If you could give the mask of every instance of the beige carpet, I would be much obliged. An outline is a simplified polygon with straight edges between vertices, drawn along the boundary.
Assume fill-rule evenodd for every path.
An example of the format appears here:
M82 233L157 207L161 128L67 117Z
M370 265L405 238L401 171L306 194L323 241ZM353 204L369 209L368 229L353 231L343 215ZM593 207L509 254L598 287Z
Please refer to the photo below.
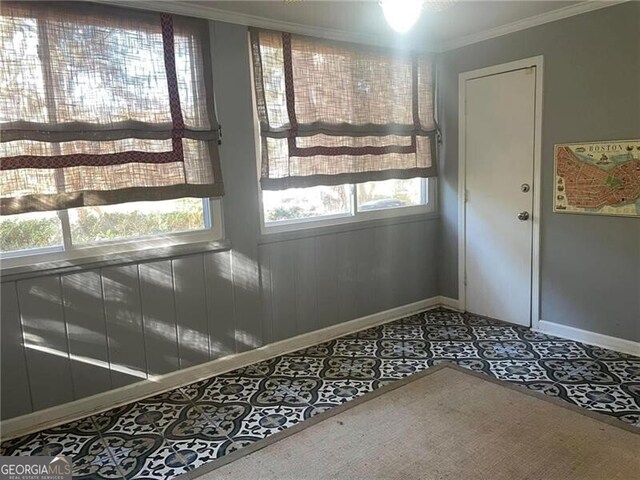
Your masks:
M592 417L512 386L447 366L442 368L437 367L388 386L314 418L186 475L203 479L447 479L536 480L565 479L631 480L640 479L640 434Z

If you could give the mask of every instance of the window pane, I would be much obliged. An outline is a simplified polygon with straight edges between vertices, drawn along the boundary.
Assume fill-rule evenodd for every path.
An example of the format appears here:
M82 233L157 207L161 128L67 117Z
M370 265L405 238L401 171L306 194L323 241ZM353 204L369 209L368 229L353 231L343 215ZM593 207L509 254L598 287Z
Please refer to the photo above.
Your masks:
M0 216L0 243L2 252L8 252L51 247L59 247L63 245L62 231L60 220L56 212L37 212L24 214L7 216Z
M293 220L343 214L349 214L351 209L351 190L350 185L342 185L338 186L323 186L275 191L263 191L263 200L265 223Z
M404 180L398 179L394 179L383 181L363 183L357 185L358 211L366 211L411 206L423 204L422 187L424 180L420 178L413 178Z
M84 244L121 239L126 239L203 229L205 225L202 199L190 198L151 202L136 202L96 207L85 207L68 210L69 214L72 242L76 244Z

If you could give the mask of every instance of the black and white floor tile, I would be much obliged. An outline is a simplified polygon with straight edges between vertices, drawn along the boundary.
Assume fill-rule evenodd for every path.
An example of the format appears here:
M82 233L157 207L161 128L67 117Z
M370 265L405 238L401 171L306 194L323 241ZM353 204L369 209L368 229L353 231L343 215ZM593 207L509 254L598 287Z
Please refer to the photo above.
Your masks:
M74 477L81 479L170 479L299 423L321 412L354 399L387 384L444 362L450 362L523 387L542 395L553 396L581 407L615 417L640 429L640 358L543 334L495 320L443 309L435 309L278 357L62 426L3 442L2 455L70 455L74 460Z

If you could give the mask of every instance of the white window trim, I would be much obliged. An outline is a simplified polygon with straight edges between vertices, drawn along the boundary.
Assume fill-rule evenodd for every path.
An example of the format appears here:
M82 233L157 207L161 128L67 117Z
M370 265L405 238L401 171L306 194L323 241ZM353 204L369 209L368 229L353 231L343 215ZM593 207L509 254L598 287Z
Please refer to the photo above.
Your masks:
M27 266L37 268L39 264L45 265L49 268L66 266L71 262L86 259L90 259L112 255L122 255L190 244L221 241L224 237L224 230L221 199L203 199L203 212L206 227L202 229L190 231L109 241L86 245L73 245L69 248L68 232L63 231L64 243L67 248L62 247L48 247L8 253L0 253L0 268L4 274L6 270ZM62 214L66 215L68 211L64 210Z
M428 178L424 180L426 187L423 191L423 204L374 210L357 211L357 198L355 192L351 195L351 211L346 213L271 222L266 222L263 201L262 189L259 188L259 203L261 227L261 234L266 235L278 233L296 231L347 224L355 224L366 221L393 218L414 215L435 213L437 209L437 178Z

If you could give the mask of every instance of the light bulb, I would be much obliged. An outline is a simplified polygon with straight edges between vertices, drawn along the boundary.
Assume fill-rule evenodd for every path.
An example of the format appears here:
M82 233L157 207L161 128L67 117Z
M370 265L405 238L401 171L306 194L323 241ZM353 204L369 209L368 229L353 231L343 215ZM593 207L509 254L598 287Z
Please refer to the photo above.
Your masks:
M411 29L418 19L423 7L423 0L381 0L380 3L386 20L393 30L400 33L404 33Z

